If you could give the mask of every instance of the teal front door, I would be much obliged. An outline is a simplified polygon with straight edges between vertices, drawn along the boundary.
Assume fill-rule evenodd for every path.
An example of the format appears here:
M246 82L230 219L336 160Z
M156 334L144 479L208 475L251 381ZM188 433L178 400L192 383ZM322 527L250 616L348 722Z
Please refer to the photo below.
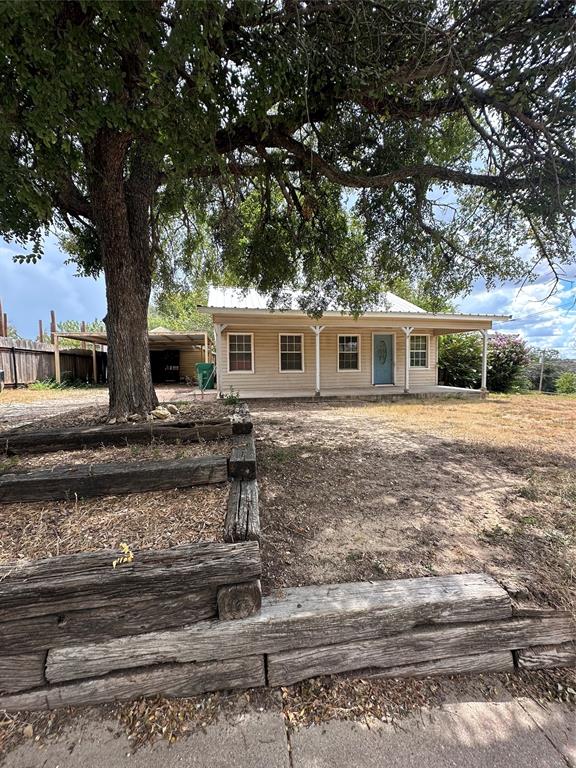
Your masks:
M392 334L373 334L373 382L375 385L394 384L394 346Z

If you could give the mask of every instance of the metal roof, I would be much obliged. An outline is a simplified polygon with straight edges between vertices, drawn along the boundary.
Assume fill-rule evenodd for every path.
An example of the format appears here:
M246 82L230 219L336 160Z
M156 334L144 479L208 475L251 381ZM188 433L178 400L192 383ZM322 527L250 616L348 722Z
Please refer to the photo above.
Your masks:
M253 289L247 290L235 288L224 288L210 287L207 307L222 309L250 309L269 310L270 297ZM386 312L399 312L424 313L425 310L410 302L390 292L382 292L377 306L373 306L373 311ZM288 292L289 300L289 305L284 311L292 311L306 314L299 305L300 292ZM341 314L345 311L341 307L334 306L331 311Z
M199 311L205 314L274 314L307 317L307 313L297 306L298 294L292 293L290 307L286 309L269 309L269 297L254 290L244 290L232 288L209 288L208 306L198 306ZM364 318L400 318L422 320L423 316L439 320L470 320L498 321L511 319L511 315L444 313L431 313L389 292L384 292L381 296L380 306L361 315ZM345 317L350 315L340 308L324 311L323 316L336 316Z
M176 332L163 328L157 328L152 330L148 333L150 349L159 349L168 347L179 348L190 348L204 344L208 335L204 332ZM106 332L60 332L56 334L59 338L66 338L106 346L108 344Z

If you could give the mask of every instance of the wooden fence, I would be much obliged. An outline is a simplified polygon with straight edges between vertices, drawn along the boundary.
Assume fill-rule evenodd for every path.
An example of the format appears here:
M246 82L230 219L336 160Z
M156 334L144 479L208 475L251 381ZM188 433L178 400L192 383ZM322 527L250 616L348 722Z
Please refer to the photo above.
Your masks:
M9 387L29 384L35 381L55 377L54 345L47 343L4 337L0 337L0 370L4 370L4 384ZM76 379L93 381L93 360L91 350L76 349L60 349L60 356L61 374Z

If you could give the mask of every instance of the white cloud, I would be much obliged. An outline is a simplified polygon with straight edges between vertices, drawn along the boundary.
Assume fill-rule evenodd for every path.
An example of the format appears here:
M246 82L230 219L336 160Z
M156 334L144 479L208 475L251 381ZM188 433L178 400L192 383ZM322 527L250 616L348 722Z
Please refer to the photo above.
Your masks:
M576 357L576 297L576 285L571 281L563 281L558 284L554 293L550 294L551 286L550 281L539 276L538 280L523 287L513 284L504 284L492 290L486 290L485 286L479 286L468 296L459 302L459 311L477 313L509 314L513 317L512 321L495 324L495 330L518 333L532 346L558 349L563 357Z

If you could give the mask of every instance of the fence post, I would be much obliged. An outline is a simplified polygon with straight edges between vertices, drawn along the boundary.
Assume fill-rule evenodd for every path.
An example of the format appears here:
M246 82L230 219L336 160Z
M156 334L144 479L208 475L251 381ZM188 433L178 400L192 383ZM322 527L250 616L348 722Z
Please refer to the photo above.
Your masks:
M57 383L61 383L60 355L58 334L53 332L54 354L55 378Z

